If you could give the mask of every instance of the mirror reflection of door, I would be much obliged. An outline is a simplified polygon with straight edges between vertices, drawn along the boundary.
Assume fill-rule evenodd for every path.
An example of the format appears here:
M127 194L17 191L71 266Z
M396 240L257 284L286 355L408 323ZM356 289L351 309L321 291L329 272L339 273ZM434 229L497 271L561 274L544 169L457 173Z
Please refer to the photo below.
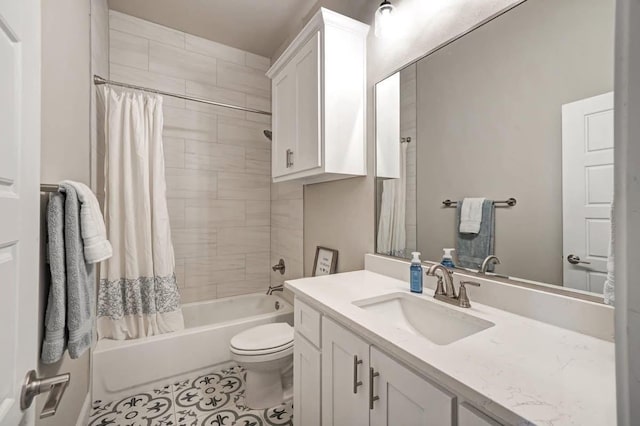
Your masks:
M566 287L598 293L602 293L607 271L607 261L611 224L610 219L611 203L613 199L614 130L613 93L605 94L563 105L562 109L563 195L563 280Z

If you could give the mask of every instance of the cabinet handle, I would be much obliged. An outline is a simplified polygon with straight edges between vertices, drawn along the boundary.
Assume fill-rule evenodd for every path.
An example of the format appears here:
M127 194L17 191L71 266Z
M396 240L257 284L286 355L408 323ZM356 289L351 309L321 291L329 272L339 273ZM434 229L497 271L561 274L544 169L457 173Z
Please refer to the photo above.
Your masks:
M293 152L291 149L287 149L286 154L286 168L289 168L293 166L294 165L293 160Z
M369 371L369 406L370 410L374 410L374 402L378 400L379 400L379 396L374 396L374 378L379 376L379 372L375 372L374 368L370 366Z
M359 360L357 355L353 355L353 393L357 395L357 388L362 385L363 385L363 382L358 380L358 365L362 364L364 362L361 360Z

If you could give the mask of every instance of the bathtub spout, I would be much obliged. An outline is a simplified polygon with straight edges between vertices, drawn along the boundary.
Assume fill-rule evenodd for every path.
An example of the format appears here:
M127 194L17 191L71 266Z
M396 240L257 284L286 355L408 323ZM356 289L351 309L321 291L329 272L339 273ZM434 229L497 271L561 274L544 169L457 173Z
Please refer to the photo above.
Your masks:
M283 292L284 286L283 284L279 284L274 286L270 285L266 293L267 295L271 295L275 292L280 291L278 292Z

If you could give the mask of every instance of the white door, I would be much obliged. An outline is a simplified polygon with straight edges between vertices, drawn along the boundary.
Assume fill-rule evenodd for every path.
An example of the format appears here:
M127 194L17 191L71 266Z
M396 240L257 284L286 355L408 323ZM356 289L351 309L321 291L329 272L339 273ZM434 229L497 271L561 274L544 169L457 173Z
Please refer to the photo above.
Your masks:
M368 395L369 345L354 334L323 316L322 324L322 426L360 426L369 424Z
M562 110L563 206L563 274L564 286L602 294L606 274L607 253L610 235L610 205L613 199L613 179L614 161L613 157L614 127L613 92L563 105Z
M28 371L36 368L38 350L37 333L38 303L38 269L40 137L40 0L0 0L0 425L5 426L23 424L31 426L34 422L33 408L24 412L20 408L20 393L23 381Z
M296 424L307 426L319 426L321 422L320 401L321 403L321 355L319 350L298 333L296 332L295 336L294 351L294 399L293 403L294 411L294 417Z
M272 159L272 177L280 177L292 173L292 169L290 165L290 152L294 151L295 137L295 122L296 118L295 101L295 76L293 73L293 67L289 64L273 79L272 86L272 94L273 98L272 103L273 116Z
M321 128L320 105L321 100L320 87L320 33L318 32L304 45L292 60L295 69L296 87L296 147L292 155L292 167L295 172L310 170L321 166Z
M373 407L370 411L370 426L451 426L453 421L453 414L455 398L387 356L372 346L370 364L374 374L372 392L373 400Z

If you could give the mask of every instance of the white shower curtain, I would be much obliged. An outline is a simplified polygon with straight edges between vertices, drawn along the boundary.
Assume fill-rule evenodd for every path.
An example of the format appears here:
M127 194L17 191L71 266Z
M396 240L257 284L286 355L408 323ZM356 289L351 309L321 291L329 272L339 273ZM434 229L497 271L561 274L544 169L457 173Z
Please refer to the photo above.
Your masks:
M162 137L163 119L161 96L134 92L121 92L102 85L99 92L104 111L105 164L105 202L104 207L108 237L113 247L113 257L101 265L98 298L98 308L97 329L99 338L126 339L139 338L174 331L184 328L178 290L174 272L175 264L167 206Z
M383 187L377 241L377 252L383 254L401 257L407 257L406 248L406 183L406 169L407 143L400 143L400 178L390 179L383 180Z

